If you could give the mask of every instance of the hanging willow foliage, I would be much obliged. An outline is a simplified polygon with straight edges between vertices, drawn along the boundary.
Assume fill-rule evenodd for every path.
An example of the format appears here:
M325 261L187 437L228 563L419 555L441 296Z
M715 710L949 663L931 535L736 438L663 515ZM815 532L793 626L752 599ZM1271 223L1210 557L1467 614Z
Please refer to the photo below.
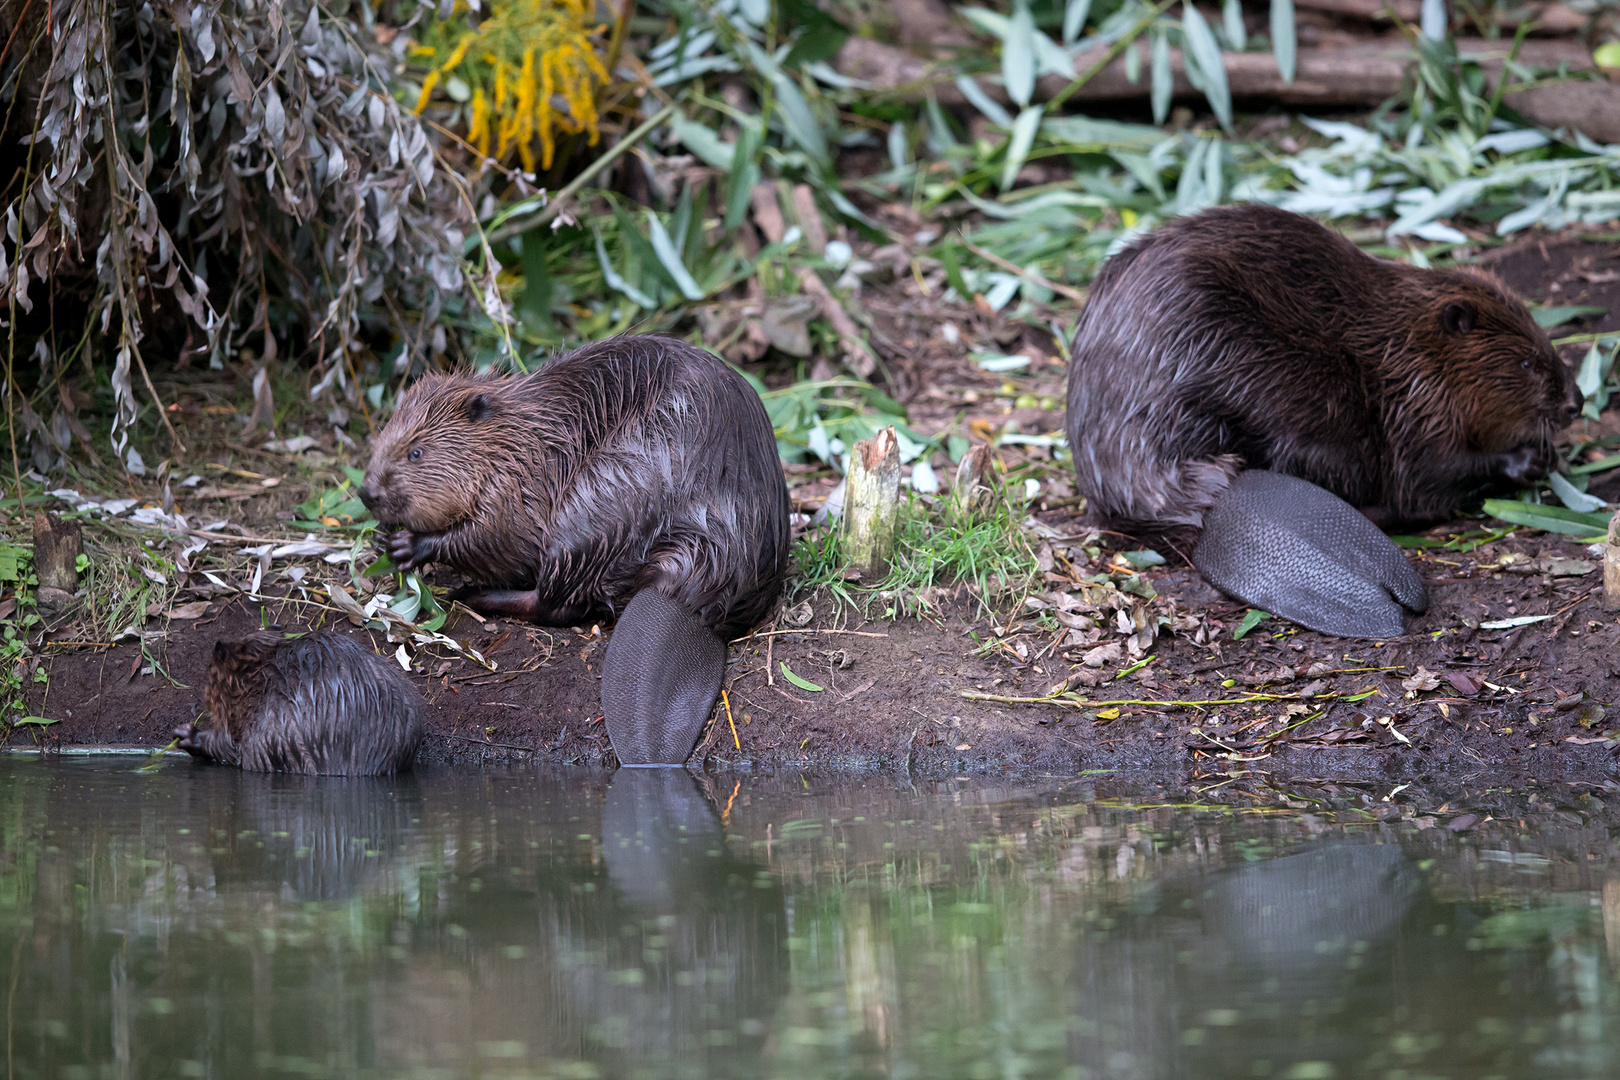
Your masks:
M374 24L367 4L354 5L352 17L332 18L306 0L54 0L48 32L43 19L18 28L31 49L13 55L5 87L12 115L34 116L19 193L3 210L7 242L0 246L0 304L10 307L12 331L56 281L91 275L117 402L112 444L123 458L137 406L132 373L150 384L140 346L151 321L184 313L213 367L251 343L268 364L278 356L278 341L306 349L318 369L312 396L334 388L354 399L353 360L363 323L380 324L419 344L449 298L464 293L499 322L505 316L492 284L465 279L461 248L472 217L470 196L455 173L435 165L436 150L418 117L389 94L387 73L399 60L384 42L406 40ZM13 356L33 350L36 343L12 340Z

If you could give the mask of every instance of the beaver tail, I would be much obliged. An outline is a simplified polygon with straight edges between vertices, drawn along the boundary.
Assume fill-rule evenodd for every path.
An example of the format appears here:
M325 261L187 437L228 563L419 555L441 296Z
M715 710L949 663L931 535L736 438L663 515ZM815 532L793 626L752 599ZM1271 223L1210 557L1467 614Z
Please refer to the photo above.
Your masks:
M713 707L724 674L726 646L694 611L652 587L637 591L618 619L604 656L601 695L607 732L619 762L626 766L680 766L691 753Z
M1421 614L1428 605L1423 583L1400 549L1362 514L1331 492L1301 479L1274 471L1244 471L1204 516L1204 531L1190 559L1209 581L1251 605L1323 633L1352 638L1394 638L1404 634L1403 608Z

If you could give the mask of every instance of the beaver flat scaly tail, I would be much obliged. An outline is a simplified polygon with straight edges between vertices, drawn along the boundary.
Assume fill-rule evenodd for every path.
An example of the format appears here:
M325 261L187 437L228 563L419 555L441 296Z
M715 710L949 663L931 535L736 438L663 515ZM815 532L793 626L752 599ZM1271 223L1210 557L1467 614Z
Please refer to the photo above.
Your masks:
M1241 472L1204 516L1204 530L1190 560L1210 582L1254 606L1314 630L1343 637L1366 638L1396 637L1404 633L1403 608L1419 614L1427 609L1427 596L1422 581L1399 549L1361 513L1327 490L1295 477L1263 470Z
M725 644L697 615L653 587L638 591L618 619L604 658L601 697L607 731L622 766L680 766L690 755L712 710L725 671Z

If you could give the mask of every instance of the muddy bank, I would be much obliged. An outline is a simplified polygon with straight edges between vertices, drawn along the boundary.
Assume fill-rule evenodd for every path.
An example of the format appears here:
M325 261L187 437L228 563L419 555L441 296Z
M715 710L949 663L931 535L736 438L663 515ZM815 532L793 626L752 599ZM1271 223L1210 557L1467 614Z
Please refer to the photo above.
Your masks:
M1620 731L1620 619L1603 612L1592 553L1560 537L1535 535L1498 541L1466 554L1434 548L1416 556L1432 605L1403 638L1378 643L1332 639L1272 619L1232 641L1245 610L1183 567L1142 572L1168 622L1137 662L1127 656L1091 667L1095 646L1067 645L1064 627L1026 617L1001 626L976 615L970 596L945 597L936 616L874 622L824 604L787 611L769 628L731 646L726 682L729 709L718 707L693 759L719 769L818 765L942 772L1147 770L1166 775L1256 769L1287 776L1423 778L1510 775L1601 780L1615 776ZM612 762L598 706L602 628L547 629L456 614L445 630L487 656L494 672L449 651L419 650L413 675L429 706L424 762L458 764L514 762L596 765ZM12 733L11 746L164 745L173 726L197 718L211 643L276 621L293 630L319 624L363 637L383 653L395 646L295 594L257 604L240 597L214 601L199 619L152 620L147 640L102 647L48 643L44 661L49 678L30 708L58 723ZM1493 628L1494 623L1539 616L1539 622Z

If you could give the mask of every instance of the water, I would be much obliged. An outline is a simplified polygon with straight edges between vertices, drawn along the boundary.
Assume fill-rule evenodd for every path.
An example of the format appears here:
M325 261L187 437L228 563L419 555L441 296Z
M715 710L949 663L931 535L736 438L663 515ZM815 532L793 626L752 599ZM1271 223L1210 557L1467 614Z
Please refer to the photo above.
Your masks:
M566 773L442 771L385 781L266 777L179 762L139 775L128 758L54 762L0 758L0 1078L519 1077L1319 1078L1611 1077L1620 1071L1620 864L1606 808L1589 796L1487 792L1474 798L1474 823L1434 793L1315 787L1244 801L1229 787L1189 800L1105 779L918 783L890 777L705 777L660 770Z

